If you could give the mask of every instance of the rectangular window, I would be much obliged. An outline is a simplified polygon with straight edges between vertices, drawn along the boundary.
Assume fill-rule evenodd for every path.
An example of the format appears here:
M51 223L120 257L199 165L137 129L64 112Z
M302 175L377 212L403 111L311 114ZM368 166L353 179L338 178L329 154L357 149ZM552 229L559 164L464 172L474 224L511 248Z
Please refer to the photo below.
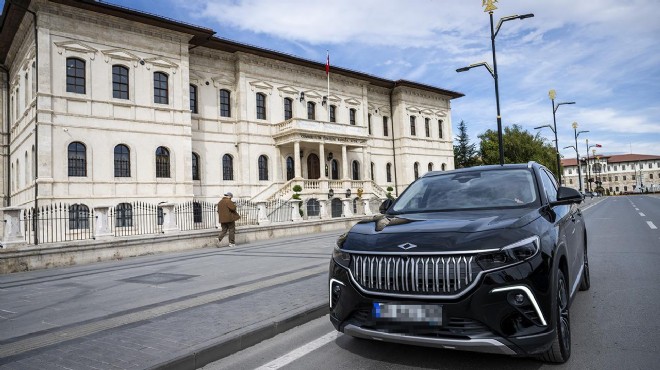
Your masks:
M288 98L285 98L284 101L284 119L287 120L292 118L292 99Z
M351 108L349 111L349 120L351 125L356 125L356 110Z
M383 136L389 136L388 121L388 117L383 117Z
M257 93L256 96L256 107L257 119L266 119L266 99L265 95L261 93Z
M112 67L113 89L113 98L120 99L129 99L129 93L128 89L129 85L129 73L128 68L123 66L117 65Z
M416 117L414 116L410 116L410 132L411 136L416 136Z
M627 178L624 174L623 179L624 182Z
M190 109L191 113L196 114L198 113L197 94L197 88L194 84L189 86L190 90L189 93Z
M161 72L154 72L154 103L161 104L169 104L168 93L168 76Z
M430 120L431 119L427 118L425 120L425 129L426 137L430 137Z
M440 138L442 139L443 137L443 120L438 120L439 137Z
M231 117L230 106L230 92L227 90L222 89L224 90L220 90L220 113L221 117Z
M86 77L85 74L85 62L79 59L75 58L67 58L66 65L66 91L74 93L84 94L86 93L85 84Z

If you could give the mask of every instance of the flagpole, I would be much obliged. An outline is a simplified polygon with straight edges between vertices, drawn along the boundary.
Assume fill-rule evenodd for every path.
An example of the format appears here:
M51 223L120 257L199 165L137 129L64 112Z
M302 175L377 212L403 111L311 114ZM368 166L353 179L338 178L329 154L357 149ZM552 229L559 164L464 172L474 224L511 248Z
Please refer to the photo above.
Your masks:
M328 113L328 121L330 121L330 113L329 94L329 70L330 66L329 55L329 50L327 50L326 68L327 82L327 87L326 102L326 106Z

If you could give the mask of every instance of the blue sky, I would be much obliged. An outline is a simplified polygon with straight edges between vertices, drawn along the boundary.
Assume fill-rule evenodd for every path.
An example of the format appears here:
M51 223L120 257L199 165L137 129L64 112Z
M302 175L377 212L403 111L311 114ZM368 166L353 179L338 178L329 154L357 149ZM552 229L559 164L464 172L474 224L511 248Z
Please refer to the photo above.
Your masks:
M578 146L584 156L585 140L603 145L599 154L632 153L660 155L660 41L660 24L657 20L659 2L652 0L615 1L611 0L589 1L562 0L546 1L500 0L494 13L495 22L502 17L517 14L534 13L536 17L504 23L496 39L500 97L503 125L517 124L534 133L533 127L552 123L552 105L547 93L551 89L556 90L556 102L575 101L576 105L561 105L556 113L560 152L569 159L575 156L574 149L561 149L574 143L572 122L578 122L580 130L591 131L580 136ZM464 73L456 73L455 69L480 61L492 62L488 13L484 13L481 0L405 0L325 0L214 0L200 1L178 0L113 0L109 2L214 29L220 37L325 63L326 49L330 51L331 65L392 79L406 79L464 93L467 96L452 101L453 132L462 119L467 123L471 141L478 142L477 136L488 129L496 129L496 111L493 79L485 68L476 68ZM554 134L548 129L542 129L541 134L550 140Z

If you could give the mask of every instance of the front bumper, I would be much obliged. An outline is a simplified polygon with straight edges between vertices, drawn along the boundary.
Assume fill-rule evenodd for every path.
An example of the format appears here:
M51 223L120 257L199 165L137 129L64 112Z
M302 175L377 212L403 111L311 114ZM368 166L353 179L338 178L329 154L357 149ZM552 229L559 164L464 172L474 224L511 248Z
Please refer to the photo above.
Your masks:
M500 270L483 274L472 288L451 299L435 296L424 298L387 297L365 293L356 287L347 270L332 261L330 265L329 296L330 318L336 329L354 337L430 347L512 355L532 355L547 351L555 336L551 306L550 279L548 264L540 255L525 263ZM374 304L391 304L438 305L442 307L442 323L384 321L375 317Z

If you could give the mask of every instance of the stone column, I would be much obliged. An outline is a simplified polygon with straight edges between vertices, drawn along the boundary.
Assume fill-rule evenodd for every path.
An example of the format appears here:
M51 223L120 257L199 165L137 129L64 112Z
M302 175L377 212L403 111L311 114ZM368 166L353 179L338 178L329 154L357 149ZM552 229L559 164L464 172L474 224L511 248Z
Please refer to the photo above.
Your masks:
M300 155L300 143L301 142L298 141L294 142L294 177L297 178L301 178L302 176L302 166Z
M344 198L346 199L342 199L343 207L342 217L351 217L354 215L352 209L352 199L350 198Z
M320 166L320 179L322 180L326 179L325 170L327 164L326 163L324 144L325 143L320 143L319 146Z
M319 200L320 206L320 213L319 215L321 219L326 219L331 217L331 216L328 212L329 207L330 209L330 201L332 200Z
M16 207L7 207L2 209L4 224L4 233L2 241L2 247L5 248L14 246L18 246L23 244L27 244L21 231L21 221L20 217L22 208Z
M366 198L362 198L361 201L362 199L364 210L364 214L367 215L373 215L372 211L370 209L370 202L369 204L370 199Z
M302 204L302 200L291 200L292 221L296 222L302 220L302 218L299 212L300 206Z
M276 145L275 150L275 158L273 158L273 173L271 181L275 182L279 181L283 179L281 168L282 161L280 147Z
M368 159L367 150L366 146L362 148L362 164L363 162L361 180L365 180L366 181L370 179L370 164Z
M96 218L95 225L95 230L94 234L96 239L99 240L107 239L113 237L114 235L110 225L109 213L111 206L100 205L93 208L94 214Z
M158 205L163 209L163 223L162 227L163 233L171 233L181 231L176 223L176 216L174 210L175 204L171 203L163 203Z
M346 145L342 145L342 180L346 180L349 179L348 172L348 164L347 153L347 149Z
M267 202L263 201L259 201L261 202L257 202L258 214L258 224L261 225L267 225L271 223L272 222L268 219L266 205L267 207Z

